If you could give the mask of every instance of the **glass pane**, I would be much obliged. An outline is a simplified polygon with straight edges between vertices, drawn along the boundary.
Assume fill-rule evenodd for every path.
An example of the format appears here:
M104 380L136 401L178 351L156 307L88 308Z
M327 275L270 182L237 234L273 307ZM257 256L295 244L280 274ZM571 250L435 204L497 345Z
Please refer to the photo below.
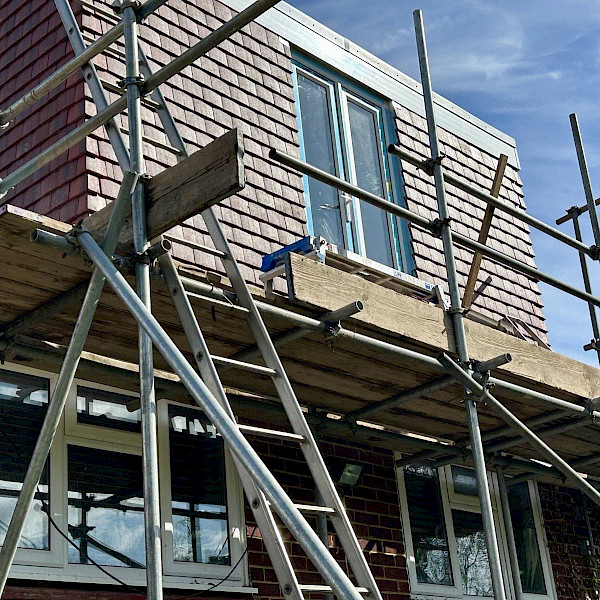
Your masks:
M330 174L337 175L334 149L333 134L330 118L330 100L327 87L316 82L298 72L297 78L298 84L298 95L300 107L300 117L302 129L302 141L307 162ZM344 242L343 225L338 193L336 189L312 178L308 178L308 183L313 230L313 235L322 236L329 242L343 248Z
M546 589L543 575L541 559L535 526L532 506L527 483L523 482L509 488L508 493L511 516L517 550L518 560L523 591L527 593L546 594Z
M0 479L0 544L4 542L7 527L13 514L17 499L47 408L49 396L49 383L46 379L4 370L0 370L0 471L2 475ZM47 464L25 523L19 546L21 548L49 550L49 525L43 501L47 506L49 494L49 470Z
M176 561L230 565L226 498L224 451L222 439L216 433L215 429L201 411L179 406L169 405L169 425L173 537L173 553Z
M477 488L477 483L473 469L452 465L451 469L452 473L452 480L454 491L455 493L477 497L478 493Z
M456 540L459 566L461 575L463 594L474 596L492 596L493 592L481 515L478 513L452 509L453 524Z
M439 485L436 470L424 467L405 467L404 476L412 537L418 581L426 584L453 585L453 581Z
M77 391L77 421L81 423L112 428L126 431L141 432L141 409L131 410L126 408L136 402L136 398L131 397L86 387L78 386Z
M145 560L142 467L142 461L140 456L77 446L68 446L68 536L78 545L79 550L68 544L69 563L89 564L88 556L101 565L144 568Z
M382 178L380 162L380 149L379 127L373 112L349 101L348 105L350 132L352 140L353 156L357 185L381 198L386 199ZM360 205L363 231L367 256L376 261L393 267L388 220L386 212L361 200Z

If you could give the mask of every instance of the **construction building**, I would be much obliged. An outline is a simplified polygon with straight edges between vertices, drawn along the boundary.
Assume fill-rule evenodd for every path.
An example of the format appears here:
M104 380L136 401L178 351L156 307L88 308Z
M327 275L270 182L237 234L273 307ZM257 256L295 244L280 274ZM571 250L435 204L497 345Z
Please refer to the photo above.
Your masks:
M0 586L2 599L207 598L229 600L293 598L584 600L598 598L600 515L598 431L600 371L550 350L538 281L544 281L589 304L594 332L591 351L600 349L586 260L598 260L597 247L526 214L515 140L431 91L421 14L415 20L423 86L282 1L272 0L152 0L109 4L100 0L4 0L0 6L0 418ZM587 290L577 290L535 269L530 226L563 241L581 256ZM591 185L586 185L586 206L568 213L575 226L587 210L600 237ZM585 184L587 174L576 118L572 119ZM583 320L572 334L589 340Z

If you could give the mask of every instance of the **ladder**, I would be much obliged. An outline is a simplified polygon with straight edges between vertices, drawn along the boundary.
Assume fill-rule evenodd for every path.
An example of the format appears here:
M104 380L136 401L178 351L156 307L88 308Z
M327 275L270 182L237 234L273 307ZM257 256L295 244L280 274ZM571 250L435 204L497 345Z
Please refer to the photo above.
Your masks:
M317 494L323 501L323 506L295 505L302 513L326 516L333 526L357 584L356 591L363 597L375 600L383 600L377 584L370 570L336 487L330 475L267 329L219 222L211 207L201 214L216 251L207 250L220 259L239 305L245 311L254 340L266 366L240 361L228 361L231 366L252 372L270 375L289 420L293 433L259 428L253 429L254 433L298 443L313 477ZM333 591L330 586L305 585L298 581L268 503L244 465L236 460L236 466L246 495L276 573L278 581L285 598L300 600L304 598L303 592L324 593ZM157 260L171 295L203 381L229 415L234 417L214 363L223 359L211 355L188 298L188 293L168 252ZM177 159L183 161L189 154L162 93L157 87L149 97L158 105L156 110L170 145L178 150ZM147 77L152 72L144 54L140 51L141 69ZM322 552L329 552L328 548L322 543Z
M208 250L221 260L240 307L247 317L254 340L266 366L211 355L189 301L190 292L186 290L169 254L163 254L158 261L195 358L200 378L148 310L149 300L142 301L125 281L114 283L120 276L107 256L113 253L99 246L85 229L79 231L81 246L90 258L96 255L96 267L84 303L95 304L90 299L100 294L103 283L102 275L110 282L140 323L144 319L151 322L144 335L145 341L151 339L164 356L169 355L185 375L181 378L195 400L203 399L206 414L221 424L223 436L229 444L243 487L271 560L284 598L294 600L302 600L305 593L335 594L341 600L383 600L333 482L254 300L213 210L209 208L202 215L216 250ZM292 433L238 426L215 366L222 363L271 377L291 425ZM299 443L315 483L317 497L322 499L322 506L295 505L244 438L242 430ZM298 581L274 516L275 510L328 585L306 585ZM143 157L139 152L136 174L119 129L112 119L107 125L107 133L124 174L120 197L143 198L143 186L134 187ZM158 115L170 145L168 149L180 160L190 156L158 85L143 102ZM334 526L354 579L342 570L301 513L327 517ZM75 361L60 370L61 391L52 406L52 418L44 422L43 442L35 450L43 460L36 460L32 475L28 474L27 487L34 490L35 471L47 456L49 433L56 428L65 401L69 375L77 365ZM129 34L128 67L139 64L140 70L148 80L153 74L134 32L132 12L136 2L126 0L121 8L129 14L124 34ZM76 55L86 56L87 47L67 0L54 0ZM91 61L80 66L99 112L109 108L103 86ZM10 521L11 544L6 543L0 556L4 562L0 594L6 581L24 518L19 517ZM94 312L83 308L68 351L79 354ZM277 0L259 0L237 16L249 19L274 4ZM214 44L226 38L235 28L227 24L218 29ZM26 514L28 492L19 496L18 515ZM166 0L148 0L144 6L155 8ZM152 597L162 597L159 583ZM116 244L115 232L111 230L110 239ZM144 218L139 216L141 228L145 230ZM142 245L148 247L144 230ZM247 465L240 457L249 459Z

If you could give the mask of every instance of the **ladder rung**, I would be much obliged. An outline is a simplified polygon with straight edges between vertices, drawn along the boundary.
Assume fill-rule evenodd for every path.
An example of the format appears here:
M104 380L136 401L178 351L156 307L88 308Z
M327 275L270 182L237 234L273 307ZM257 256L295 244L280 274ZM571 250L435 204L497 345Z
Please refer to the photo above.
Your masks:
M285 439L302 443L305 441L305 438L301 435L290 432L281 431L240 424L239 429L248 433L279 439Z
M211 304L215 304L229 308L246 314L250 311L248 309L237 304L236 304L208 296L203 295L192 292L186 292L187 296L211 303Z
M180 155L181 151L174 147L148 137L148 136L143 135L142 138L143 141L158 148L163 149L175 155ZM121 127L120 130L122 133L127 134L130 132L127 128Z
M335 514L336 511L333 508L329 507L313 505L295 504L296 508L301 512L305 514L321 515L326 514Z
M195 249L220 258L226 258L227 255L225 253L210 247L188 240L172 236L167 235L163 235L163 237L174 243L177 243L190 248Z
M278 373L273 369L259 365L240 361L224 357L212 355L211 357L214 363L220 365L228 366L263 375L274 376Z
M326 585L318 585L300 584L298 587L301 591L306 592L312 592L316 593L323 592L332 592L331 587ZM370 593L370 589L362 587L357 587L356 590L359 594L366 595Z

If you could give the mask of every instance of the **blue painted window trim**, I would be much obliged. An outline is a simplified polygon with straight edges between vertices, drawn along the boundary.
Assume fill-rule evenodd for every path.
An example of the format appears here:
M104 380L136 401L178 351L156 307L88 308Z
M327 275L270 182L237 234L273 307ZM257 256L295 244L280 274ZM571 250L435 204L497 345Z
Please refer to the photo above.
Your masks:
M342 152L342 139L340 131L339 109L338 105L339 99L335 86L339 83L344 90L373 106L378 110L380 140L386 181L391 182L391 189L388 189L388 199L401 206L406 207L401 165L399 159L388 155L387 146L391 141L398 143L393 113L389 101L314 60L298 52L292 51L292 75L297 113L301 159L306 160L302 142L303 136L298 89L297 67L328 83L334 95L330 102L330 106L336 149L336 158L340 177L346 178L344 172L345 167ZM391 216L391 224L393 249L397 268L404 272L414 273L415 267L412 251L410 230L407 221ZM308 176L303 176L306 209L309 232L313 234L313 230L308 181ZM363 249L358 247L350 223L346 223L347 250L364 254Z

